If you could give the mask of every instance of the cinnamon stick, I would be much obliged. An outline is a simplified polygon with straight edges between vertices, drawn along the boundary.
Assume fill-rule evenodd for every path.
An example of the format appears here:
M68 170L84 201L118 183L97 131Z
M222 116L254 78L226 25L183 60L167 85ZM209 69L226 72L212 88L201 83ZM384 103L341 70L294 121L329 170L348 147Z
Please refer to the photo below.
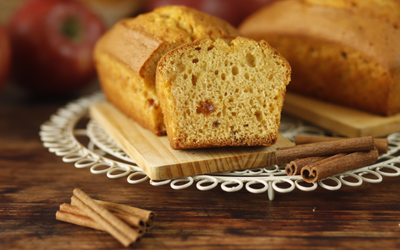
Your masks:
M298 175L301 173L301 169L305 166L314 162L316 162L324 159L328 157L325 156L318 156L314 157L310 157L294 160L289 163L285 168L286 174L289 176Z
M137 217L141 219L145 223L146 227L146 229L150 229L152 227L155 220L155 214L151 211L150 211L143 209L126 205L109 202L97 200L95 200L97 203L101 205L108 210L117 214L121 215L125 214Z
M146 228L144 222L138 217L132 215L126 214L113 213L113 214L132 227L137 229L139 235L143 235L145 232ZM81 217L85 217L89 219L90 219L85 213L76 206L65 203L60 205L60 207L59 211L70 214L76 215ZM101 226L102 229L99 230L105 231ZM97 228L94 229L98 229L98 226Z
M70 223L81 226L103 231L106 231L104 227L100 224L97 222L86 216L83 216L63 211L57 211L56 214L56 219L62 221Z
M299 135L295 137L294 141L296 145L308 144L312 143L328 141L332 141L345 139L347 138L338 137L318 136ZM388 139L386 138L374 138L374 145L378 150L379 154L384 154L388 152Z
M372 164L376 162L379 155L378 151L375 147L374 149L367 152L356 152L348 154L340 154L332 156L317 162L315 162L303 167L301 171L301 176L306 182L311 183L327 177L357 168L358 168Z
M359 151L368 151L374 149L374 142L373 137L369 136L367 137L363 137L332 141L323 142L308 144L299 145L290 147L281 148L277 148L276 153L275 151L277 164L286 163L296 159L309 157L314 156L326 156L333 155L341 153L347 153Z
M107 232L111 234L115 238L123 245L126 247L128 246L137 240L139 236L138 232L130 227L125 223L102 206L96 202L92 199L80 189L77 188L73 190L74 196L71 197L71 204L75 205L81 210L89 217L103 226Z

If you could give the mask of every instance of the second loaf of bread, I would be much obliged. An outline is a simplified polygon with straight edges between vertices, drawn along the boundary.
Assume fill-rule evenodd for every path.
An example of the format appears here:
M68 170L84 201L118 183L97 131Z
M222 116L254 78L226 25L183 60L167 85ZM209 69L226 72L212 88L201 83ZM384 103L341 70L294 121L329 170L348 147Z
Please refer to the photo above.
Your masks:
M159 62L156 77L156 90L160 99L170 145L174 149L233 146L268 146L274 144L277 139L282 107L287 84L290 80L291 69L287 61L274 49L264 41L257 42L246 38L239 37L231 41L220 39L213 41L209 39L199 40L182 46L167 53Z
M289 62L293 70L292 81L288 89L306 95L345 106L383 115L392 115L400 112L400 14L400 2L396 0L284 0L276 1L253 14L241 24L240 31L246 36L257 40L264 39L280 52Z

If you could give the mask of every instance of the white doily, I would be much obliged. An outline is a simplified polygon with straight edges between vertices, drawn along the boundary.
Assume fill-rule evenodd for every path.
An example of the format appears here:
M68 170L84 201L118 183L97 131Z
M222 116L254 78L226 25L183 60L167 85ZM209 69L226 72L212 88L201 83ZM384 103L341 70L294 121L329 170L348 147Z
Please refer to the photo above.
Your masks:
M104 100L102 93L96 93L71 102L61 108L41 126L40 136L45 146L53 153L61 157L64 162L73 163L76 168L89 168L92 174L106 174L108 178L116 178L127 177L127 183L134 184L149 180L151 185L156 186L169 184L174 189L184 189L196 183L196 188L202 191L211 190L219 185L226 192L240 191L244 186L249 193L262 193L267 192L270 200L274 200L275 192L287 193L292 191L296 188L303 191L314 191L318 185L328 190L339 190L343 185L352 186L360 186L363 182L376 183L382 182L384 177L394 177L400 175L400 146L400 133L394 133L388 136L389 144L389 149L388 153L380 156L378 162L372 165L335 175L311 184L304 182L300 175L292 176L287 176L284 170L284 166L275 165L251 169L200 175L160 181L152 181L135 163L103 130L96 122L88 118L88 108L91 103ZM328 131L309 125L298 119L282 116L280 134L292 141L297 134L331 135ZM83 146L83 141L88 140L87 147ZM79 128L80 123L84 123L84 128Z

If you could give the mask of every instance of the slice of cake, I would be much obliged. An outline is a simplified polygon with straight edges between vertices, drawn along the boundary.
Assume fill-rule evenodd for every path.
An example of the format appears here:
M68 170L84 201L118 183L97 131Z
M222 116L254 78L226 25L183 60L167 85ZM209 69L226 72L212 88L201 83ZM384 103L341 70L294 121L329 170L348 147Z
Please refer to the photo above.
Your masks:
M257 42L243 37L239 37L231 41L220 39L213 40L207 39L199 40L179 47L166 54L159 62L156 75L156 88L160 101L170 144L173 149L180 149L231 146L269 146L276 143L286 87L290 80L291 68L287 61L274 49L264 41Z
M150 130L157 135L165 135L165 127L159 101L155 88L155 76L157 63L164 54L173 49L186 43L190 43L197 39L208 38L213 39L223 37L237 37L240 33L232 26L223 20L184 6L166 6L133 18L121 20L100 39L96 45L94 53L94 58L102 89L108 101L128 116L132 118L145 128Z

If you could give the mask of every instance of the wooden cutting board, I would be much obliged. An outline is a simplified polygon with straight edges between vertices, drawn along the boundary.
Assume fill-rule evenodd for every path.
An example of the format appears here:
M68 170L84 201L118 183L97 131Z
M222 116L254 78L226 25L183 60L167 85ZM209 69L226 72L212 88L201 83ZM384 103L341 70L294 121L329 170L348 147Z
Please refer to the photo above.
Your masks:
M283 113L289 114L300 118L333 132L349 137L358 137L370 135L376 137L385 136L400 131L400 114L387 117L377 115L325 102L288 92L285 96L285 100L283 109Z
M106 132L116 141L126 154L136 161L137 165L153 180L171 179L179 177L188 176L225 171L236 170L265 166L276 164L275 151L277 147L282 147L293 146L292 142L280 135L275 145L268 147L231 147L200 149L186 150L173 150L170 146L167 136L158 137L148 130L143 128L131 119L126 116L108 102L102 102L100 103L94 103L90 108L90 112L91 118L98 122Z

